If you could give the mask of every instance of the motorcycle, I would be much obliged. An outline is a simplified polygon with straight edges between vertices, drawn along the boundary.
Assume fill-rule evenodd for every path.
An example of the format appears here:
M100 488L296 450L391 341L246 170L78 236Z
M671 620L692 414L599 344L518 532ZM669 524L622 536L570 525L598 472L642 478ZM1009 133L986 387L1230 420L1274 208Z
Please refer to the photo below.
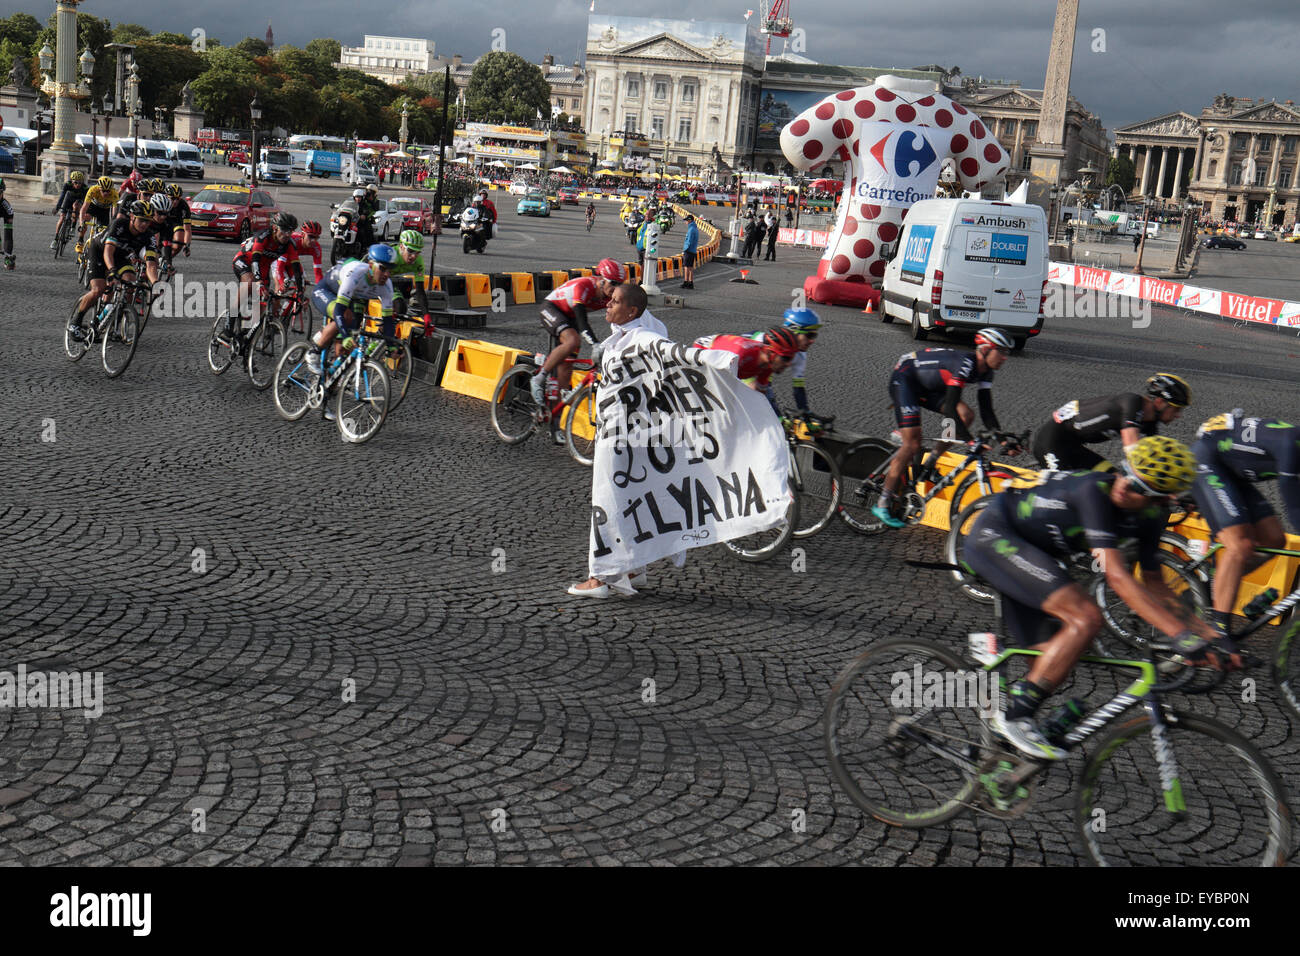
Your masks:
M485 252L488 236L489 224L479 215L478 210L471 206L463 211L460 216L463 253L467 254L472 251L476 251L481 254Z
M636 236L639 226L644 220L640 213L634 211L630 216L622 218L628 234L629 244L636 245Z
M365 234L370 232L359 216L355 203L348 201L338 206L330 221L330 233L334 240L331 247L331 266L347 258L361 258L368 245Z
M655 220L661 233L665 233L669 231L675 223L675 217L671 210L666 209L662 209Z

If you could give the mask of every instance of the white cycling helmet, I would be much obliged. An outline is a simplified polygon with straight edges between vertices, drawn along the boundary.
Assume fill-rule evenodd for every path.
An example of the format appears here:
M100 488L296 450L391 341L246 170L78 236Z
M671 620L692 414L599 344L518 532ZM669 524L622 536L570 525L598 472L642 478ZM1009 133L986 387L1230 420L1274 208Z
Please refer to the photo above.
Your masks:
M361 188L355 188L351 196L356 199L362 199L366 197L366 190Z
M985 345L1000 349L1010 350L1014 347L1011 338L998 328L986 328L976 333L974 342L977 347Z
M156 213L166 214L171 210L173 203L171 197L161 191L153 194L149 200L149 204Z

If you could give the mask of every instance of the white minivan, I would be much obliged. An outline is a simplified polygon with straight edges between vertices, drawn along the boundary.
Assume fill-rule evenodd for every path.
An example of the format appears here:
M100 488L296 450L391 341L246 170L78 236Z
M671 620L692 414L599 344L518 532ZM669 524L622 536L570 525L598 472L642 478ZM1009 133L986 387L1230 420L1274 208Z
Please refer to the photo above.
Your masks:
M197 147L192 144L175 141L161 141L173 163L175 177L187 176L202 180L204 173L204 165L202 156Z
M927 340L930 329L975 331L992 325L1008 332L1018 350L1043 327L1042 309L1048 275L1048 246L1045 211L1037 205L962 198L922 200L911 206L887 265L882 284L881 319L887 323L899 318L910 323L914 340Z

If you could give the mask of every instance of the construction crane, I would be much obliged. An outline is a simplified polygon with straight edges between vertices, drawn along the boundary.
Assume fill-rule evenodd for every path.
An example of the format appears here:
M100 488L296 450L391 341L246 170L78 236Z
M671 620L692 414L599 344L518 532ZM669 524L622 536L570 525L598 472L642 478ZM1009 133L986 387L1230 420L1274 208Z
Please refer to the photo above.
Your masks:
M760 7L760 33L767 35L766 55L770 55L771 41L772 37L789 38L793 30L793 22L788 12L789 0L761 0Z

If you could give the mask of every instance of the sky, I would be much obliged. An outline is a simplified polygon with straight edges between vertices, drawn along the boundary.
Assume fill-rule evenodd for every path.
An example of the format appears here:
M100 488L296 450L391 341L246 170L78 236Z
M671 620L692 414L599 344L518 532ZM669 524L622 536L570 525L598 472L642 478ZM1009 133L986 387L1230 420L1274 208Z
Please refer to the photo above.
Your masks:
M1081 0L1071 87L1074 96L1110 129L1179 110L1197 114L1218 94L1300 101L1300 84L1294 64L1294 46L1300 27L1300 1L1277 0ZM804 32L805 55L823 63L906 68L936 63L961 67L963 74L1013 80L1028 88L1042 88L1056 0L819 0L788 0L789 13ZM572 62L584 47L590 0L371 0L311 0L298 4L273 5L275 40L300 46L316 36L331 36L345 45L360 45L364 33L429 38L439 53L473 59L492 48L493 40L537 63L549 51L560 62ZM188 35L198 26L229 44L266 33L268 4L259 0L87 0L79 8L115 23L132 22ZM759 0L656 0L652 3L595 0L597 14L616 16L646 15L742 22L747 8L758 14ZM0 0L0 15L23 10L45 21L54 2Z

